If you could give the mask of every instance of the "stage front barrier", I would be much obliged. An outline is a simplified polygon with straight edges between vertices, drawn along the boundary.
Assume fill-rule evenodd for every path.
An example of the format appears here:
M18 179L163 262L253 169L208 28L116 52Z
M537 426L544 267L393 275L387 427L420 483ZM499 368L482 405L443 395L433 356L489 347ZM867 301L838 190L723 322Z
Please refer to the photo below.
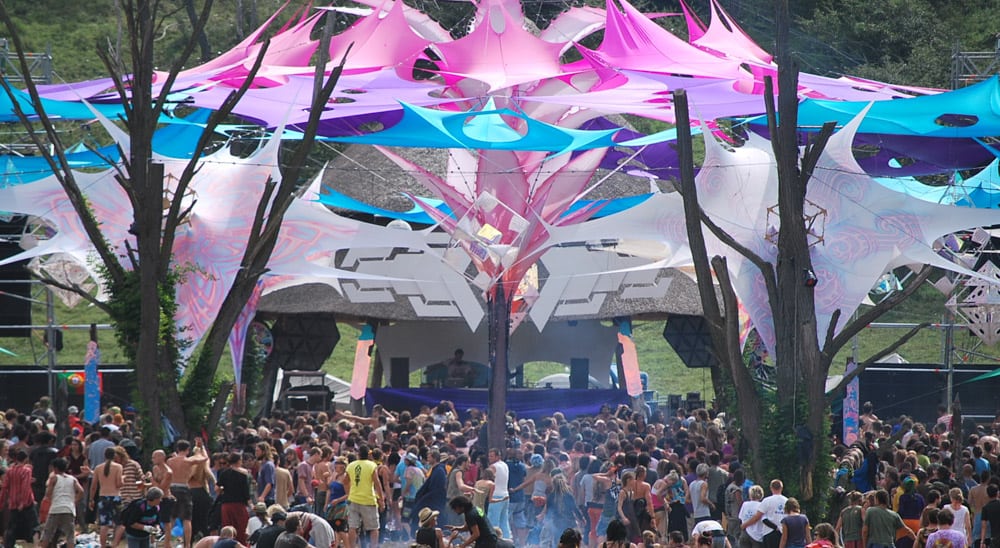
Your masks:
M506 410L516 412L518 418L528 418L537 419L551 415L558 410L570 419L579 415L596 415L604 404L613 407L630 402L628 397L622 390L602 389L512 389L507 392ZM444 399L453 402L462 419L467 418L468 410L473 408L486 411L488 403L488 389L421 388L407 389L385 388L368 388L365 401L367 410L378 404L389 410L396 411L409 410L415 412L423 405L435 407Z

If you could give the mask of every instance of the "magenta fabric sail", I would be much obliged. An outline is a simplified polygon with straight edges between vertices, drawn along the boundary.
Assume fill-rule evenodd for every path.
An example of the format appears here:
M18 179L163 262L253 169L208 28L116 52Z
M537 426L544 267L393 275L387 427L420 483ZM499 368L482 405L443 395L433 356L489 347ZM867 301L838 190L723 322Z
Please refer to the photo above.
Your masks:
M398 1L364 0L361 7L328 8L357 18L330 40L328 74L347 52L343 74L321 115L320 136L373 145L437 199L412 198L438 229L402 231L346 219L315 203L319 190L292 204L260 291L318 280L333 285L351 302L410 303L417 318L447 312L475 328L485 315L478 296L502 283L514 303L513 325L529 315L538 328L566 309L596 314L596 286L636 293L628 276L659 269L691 270L680 198L649 183L649 196L630 209L596 218L606 203L587 196L607 179L595 176L601 168L650 181L676 177L677 154L666 132L646 138L611 122L618 113L674 122L673 91L686 90L694 120L704 128L707 158L697 178L704 206L737 240L772 261L775 253L765 235L775 227L767 212L776 200L776 174L769 142L756 134L723 147L714 134L723 118L736 121L763 113L764 78L777 74L771 59L714 0L709 0L712 16L707 26L682 2L688 38L676 36L625 0L608 0L604 8L571 8L535 35L516 0L480 0L468 33L456 40L426 15ZM835 310L853 311L880 275L900 265L923 262L962 271L933 252L934 240L951 231L992 222L987 211L923 203L878 185L870 175L924 173L985 165L994 157L978 138L999 133L998 82L950 93L854 78L801 74L797 96L804 101L800 121L815 126L834 116L845 128L831 140L810 184L809 200L827 216L824 246L814 247L814 264L825 289L817 300L821 333ZM206 332L239 266L253 208L268 177L279 178L276 136L249 158L241 158L224 149L204 157L193 185L191 220L177 234L175 256L179 264L197 266L178 289L178 324L194 339ZM274 34L248 92L234 109L234 116L280 135L284 128L299 129L307 121L313 93L318 12L305 9ZM170 103L215 110L248 76L263 46L264 31L277 21L280 11L233 48L207 63L182 71L171 91ZM86 266L93 250L53 176L0 191L3 208L46 218L58 234L18 258L61 253ZM109 241L126 242L132 210L109 170L79 175ZM736 276L739 301L767 344L773 342L771 312L755 268L721 242L709 238L710 253L726 256ZM86 118L101 118L84 100L109 111L121 101L106 79L40 88L49 109ZM447 166L436 172L388 146L448 148ZM622 252L601 254L601 261L568 243L613 240ZM386 247L417 250L391 258L372 252ZM579 41L603 31L600 45L590 50ZM127 149L129 137L107 122L116 142ZM234 353L245 338L245 320L233 337ZM162 157L170 174L180 169L181 159ZM870 154L856 160L851 147L861 144ZM346 254L355 257L350 268L336 262ZM565 63L570 48L582 58Z

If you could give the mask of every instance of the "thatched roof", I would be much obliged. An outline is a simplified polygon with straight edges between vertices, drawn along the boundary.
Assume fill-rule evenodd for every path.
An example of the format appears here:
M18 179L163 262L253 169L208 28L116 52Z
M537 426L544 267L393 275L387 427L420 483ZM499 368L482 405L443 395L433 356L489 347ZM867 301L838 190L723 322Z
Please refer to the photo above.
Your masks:
M289 314L331 314L341 321L364 321L368 319L391 321L419 320L424 321L447 320L455 321L455 317L420 317L415 313L407 295L396 295L394 303L352 303L327 284L311 283L279 290L261 297L257 312L266 318ZM701 307L696 284L689 277L675 270L664 270L663 274L671 278L669 289L662 298L637 298L625 299L615 293L607 293L598 313L574 316L554 315L553 320L607 319L622 316L653 318L662 318L670 314L701 315ZM485 300L479 300L485 311Z

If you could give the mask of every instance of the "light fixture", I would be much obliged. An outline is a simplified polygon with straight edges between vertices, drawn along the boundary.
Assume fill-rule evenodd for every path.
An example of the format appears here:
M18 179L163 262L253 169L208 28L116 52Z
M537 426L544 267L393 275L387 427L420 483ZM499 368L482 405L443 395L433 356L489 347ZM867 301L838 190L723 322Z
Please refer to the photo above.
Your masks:
M803 283L805 287L813 288L817 285L818 279L812 270L808 269L803 269Z

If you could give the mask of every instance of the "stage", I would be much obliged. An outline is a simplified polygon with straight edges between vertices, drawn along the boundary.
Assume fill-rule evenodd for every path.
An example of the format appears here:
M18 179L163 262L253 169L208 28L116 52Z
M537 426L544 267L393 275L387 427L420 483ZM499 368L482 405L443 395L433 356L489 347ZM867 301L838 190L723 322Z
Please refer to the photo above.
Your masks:
M626 404L630 401L624 391L608 389L508 389L506 410L516 412L518 418L539 419L558 411L563 413L568 420L580 415L597 415L602 405L608 404L613 409L620 404ZM452 401L462 420L466 418L469 410L474 408L486 412L488 405L488 389L434 388L368 388L365 400L366 409L370 412L374 405L379 404L391 411L407 410L416 413L423 404L433 408L443 400Z

